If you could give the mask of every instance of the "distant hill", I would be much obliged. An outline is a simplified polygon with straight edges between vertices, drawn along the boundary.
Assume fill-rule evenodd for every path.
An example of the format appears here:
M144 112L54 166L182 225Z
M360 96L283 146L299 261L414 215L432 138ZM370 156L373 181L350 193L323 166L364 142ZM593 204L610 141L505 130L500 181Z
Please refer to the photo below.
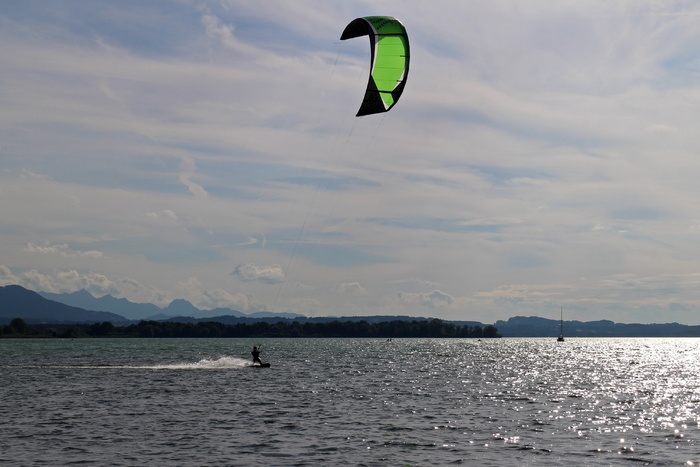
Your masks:
M692 326L676 323L654 324L634 324L617 323L607 320L585 322L577 321L564 321L563 329L565 337L700 337L700 326ZM560 321L537 317L529 317L517 316L505 321L499 320L495 324L500 334L506 337L554 337L560 334Z
M267 316L263 313L256 313L256 314L237 316L225 315L203 318L198 318L182 316L171 317L163 320L164 321L183 323L194 323L214 321L229 325L238 324L252 324L262 322L273 324L280 322L289 323L293 322L306 323L319 323L323 324L335 321L344 322L359 322L363 321L371 324L375 324L396 321L428 321L434 318L387 315L356 316L342 317L335 316L319 317L306 317L302 315L294 314L271 314ZM446 323L450 323L455 325L477 327L485 328L487 326L477 321L459 321L441 320Z
M318 322L345 321L357 322L364 321L370 324L393 321L425 321L435 319L431 317L418 317L402 315L370 315L368 316L344 316L340 317L336 316L306 318L298 318L303 321ZM463 326L466 325L474 327L478 326L483 327L487 326L481 322L473 321L443 320L443 321Z
M165 308L162 311L163 314L171 316L190 316L194 317L200 315L200 310L193 305L189 301L182 299L175 299Z
M15 318L20 318L29 323L49 323L60 324L106 322L119 323L127 321L125 317L114 313L88 310L49 300L34 292L17 285L0 287L0 322L6 324Z
M278 313L274 312L255 312L246 316L253 318L266 318L279 317L288 319L305 318L307 317L302 314L282 312Z
M205 316L210 317L225 316L244 317L248 315L239 311L228 308L217 308L202 312Z

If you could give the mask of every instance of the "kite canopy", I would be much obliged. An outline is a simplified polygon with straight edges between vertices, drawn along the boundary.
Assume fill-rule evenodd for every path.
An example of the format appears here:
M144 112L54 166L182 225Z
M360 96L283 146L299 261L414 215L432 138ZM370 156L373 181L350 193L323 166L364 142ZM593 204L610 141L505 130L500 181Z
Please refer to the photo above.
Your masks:
M404 27L398 19L388 16L370 16L356 19L347 25L340 38L342 40L368 35L370 40L371 52L371 66L369 79L365 95L361 106L356 116L361 116L389 111L396 103L404 90L407 77L410 57L408 36Z

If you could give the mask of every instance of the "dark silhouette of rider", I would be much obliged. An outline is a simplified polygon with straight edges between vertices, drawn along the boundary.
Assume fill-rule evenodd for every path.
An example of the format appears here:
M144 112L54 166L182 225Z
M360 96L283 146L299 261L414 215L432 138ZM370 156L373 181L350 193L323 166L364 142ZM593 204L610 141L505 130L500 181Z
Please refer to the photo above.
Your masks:
M253 364L258 363L261 365L262 365L262 360L261 362L260 355L261 351L255 346L254 345L251 353L253 357Z

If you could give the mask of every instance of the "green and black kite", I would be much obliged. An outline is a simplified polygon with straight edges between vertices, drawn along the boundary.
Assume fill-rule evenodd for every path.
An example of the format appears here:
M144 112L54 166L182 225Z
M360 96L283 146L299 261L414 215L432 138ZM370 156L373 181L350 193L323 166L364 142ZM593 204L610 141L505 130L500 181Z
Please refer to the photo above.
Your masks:
M370 40L371 50L371 66L368 84L362 104L356 116L361 116L389 111L396 103L404 90L408 73L410 56L408 37L405 28L398 19L388 16L369 16L355 19L347 25L340 38L342 40L368 35Z

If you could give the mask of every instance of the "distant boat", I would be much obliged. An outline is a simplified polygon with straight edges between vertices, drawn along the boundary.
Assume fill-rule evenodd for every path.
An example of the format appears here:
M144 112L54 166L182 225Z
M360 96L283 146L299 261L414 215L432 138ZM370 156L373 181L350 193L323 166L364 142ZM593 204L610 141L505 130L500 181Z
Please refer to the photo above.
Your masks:
M560 312L560 334L558 338L557 337L557 342L564 342L563 329L563 307L562 305Z

